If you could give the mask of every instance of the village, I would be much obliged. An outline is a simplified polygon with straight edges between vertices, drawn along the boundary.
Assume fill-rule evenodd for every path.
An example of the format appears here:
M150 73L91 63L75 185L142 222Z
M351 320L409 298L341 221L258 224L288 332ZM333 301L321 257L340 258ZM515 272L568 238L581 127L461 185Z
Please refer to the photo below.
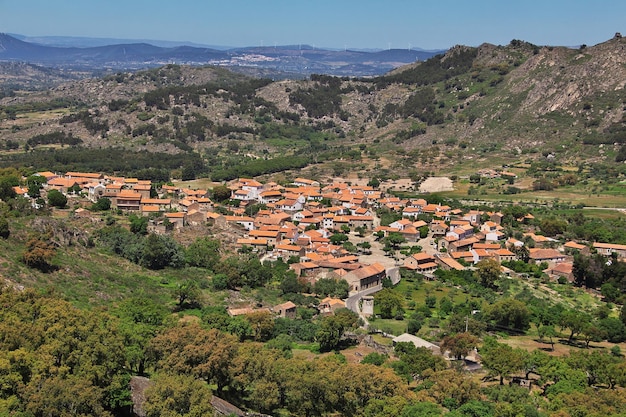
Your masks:
M589 253L592 249L608 257L615 253L620 258L626 257L626 246L596 241L590 246L572 241L563 243L539 234L530 225L521 240L505 236L502 223L504 215L499 212L466 211L439 204L430 204L424 199L402 199L385 193L371 186L337 182L327 185L305 178L297 178L285 187L272 181L264 184L253 179L241 178L228 184L230 198L220 205L211 200L209 190L197 190L162 184L157 190L150 181L133 178L112 177L97 173L68 172L62 175L41 171L45 180L43 192L55 189L71 198L74 217L90 217L94 214L86 208L103 197L110 200L112 210L146 216L150 219L148 230L157 233L175 232L189 226L208 225L217 228L228 228L236 237L234 244L238 251L253 251L263 260L283 259L298 276L312 284L321 277L347 280L350 295L380 286L383 280L393 274L394 281L399 280L398 267L432 278L437 268L461 270L473 267L482 260L493 259L499 263L518 259L523 252L528 261L546 266L545 273L553 280L563 279L573 283L573 251ZM418 250L404 256L393 250L383 251L381 240L393 235L398 245L416 245ZM397 220L383 226L377 214L382 210L396 214ZM534 218L530 213L516 220L523 224L530 224ZM28 197L28 189L15 187L16 193ZM253 205L259 206L251 216L246 208ZM509 270L502 266L502 273L511 274Z

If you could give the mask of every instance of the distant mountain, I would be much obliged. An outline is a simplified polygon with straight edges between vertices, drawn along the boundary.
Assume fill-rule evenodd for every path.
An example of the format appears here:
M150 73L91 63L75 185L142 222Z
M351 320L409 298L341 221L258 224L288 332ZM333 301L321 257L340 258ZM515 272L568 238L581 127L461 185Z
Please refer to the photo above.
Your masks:
M81 69L95 69L109 68L115 70L139 69L160 66L165 64L212 65L231 67L250 67L302 75L308 75L314 73L345 76L373 76L383 74L402 65L425 60L435 55L435 51L396 49L372 52L345 50L332 50L316 48L306 45L275 46L236 48L222 50L209 47L182 45L167 47L141 42L84 47L68 46L60 47L31 42L6 34L0 34L0 61L24 61L33 64L60 68ZM69 45L75 45L79 42L67 42L67 38L59 38Z
M58 47L74 47L83 48L105 46L120 44L146 43L151 45L168 48L180 46L190 46L202 48L209 48L219 50L225 50L233 48L229 46L218 46L201 44L185 41L171 41L163 40L141 39L102 38L82 37L58 36L26 36L18 34L14 34L10 33L9 36L16 38L25 42L33 43L45 46Z

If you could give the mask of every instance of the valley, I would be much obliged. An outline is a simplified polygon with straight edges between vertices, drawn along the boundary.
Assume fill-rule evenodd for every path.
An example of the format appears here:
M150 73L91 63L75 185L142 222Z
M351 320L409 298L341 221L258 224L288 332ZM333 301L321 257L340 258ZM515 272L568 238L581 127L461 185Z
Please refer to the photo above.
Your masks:
M22 64L4 66L0 114L0 294L0 415L204 415L226 408L239 415L312 416L507 416L619 416L624 407L626 330L626 149L625 40L617 36L600 44L576 48L538 46L515 39L505 46L458 47L381 75L361 76L310 74L305 78L261 78L217 66L167 65L133 71L121 70L89 78ZM373 306L364 300L347 310L347 298L372 292ZM172 402L185 403L176 414L167 414ZM16 72L27 73L31 81L15 81Z

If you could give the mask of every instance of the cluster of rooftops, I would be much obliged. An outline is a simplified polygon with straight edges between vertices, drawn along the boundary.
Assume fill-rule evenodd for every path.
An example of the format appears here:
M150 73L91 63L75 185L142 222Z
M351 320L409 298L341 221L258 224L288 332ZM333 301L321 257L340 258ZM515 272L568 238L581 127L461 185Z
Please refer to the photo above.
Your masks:
M425 233L432 243L421 252L406 257L401 266L429 276L437 268L461 270L486 258L500 262L517 259L517 249L532 241L534 247L528 249L528 257L536 263L548 262L547 272L554 277L564 276L573 280L570 250L589 251L589 246L575 242L560 243L554 239L529 232L524 235L524 241L506 237L502 223L504 216L501 212L464 211L444 205L428 203L425 199L404 199L387 195L371 186L337 182L323 186L318 181L298 177L287 187L274 182L262 183L253 179L241 178L229 184L231 200L227 215L218 212L208 190L197 190L165 184L157 188L149 181L91 173L70 172L60 175L49 172L40 172L46 179L44 190L56 189L66 194L81 194L86 202L94 202L103 197L110 198L112 208L149 216L153 219L150 226L153 232L165 232L164 218L175 228L209 223L233 231L237 237L234 245L258 252L265 258L291 260L291 268L301 277L314 281L322 277L342 278L349 282L351 292L358 292L380 284L386 276L386 267L380 263L367 264L359 261L360 255L347 251L341 244L333 244L330 237L337 232L360 229L362 234L383 236L398 232L408 242L418 242ZM621 258L626 257L626 245L596 242L591 246L605 257L615 253ZM376 211L382 208L398 213L403 218L386 226L381 226ZM263 207L252 216L246 215L246 207L258 203ZM90 216L90 211L80 208L74 211L77 216ZM28 190L16 186L17 193L28 197ZM529 214L517 221L530 223L534 217Z

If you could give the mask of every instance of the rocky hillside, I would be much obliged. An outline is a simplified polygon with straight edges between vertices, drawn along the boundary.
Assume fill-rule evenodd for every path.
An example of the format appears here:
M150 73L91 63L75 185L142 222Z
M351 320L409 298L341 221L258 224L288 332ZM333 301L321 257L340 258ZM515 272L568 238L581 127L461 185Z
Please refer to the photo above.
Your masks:
M626 139L625 119L626 41L618 33L614 38L601 44L574 49L562 47L542 47L516 40L505 46L485 44L477 48L458 46L425 62L408 65L381 77L357 79L314 75L308 80L275 81L251 78L214 67L193 67L170 65L157 69L71 82L41 92L23 92L0 100L0 140L32 149L51 144L31 139L57 131L81 139L80 147L124 147L133 150L200 153L211 164L211 156L224 155L252 159L302 154L304 148L313 155L338 148L343 159L348 151L400 160L409 168L440 171L463 162L533 160L547 157L570 164L593 161L615 162L615 156Z

